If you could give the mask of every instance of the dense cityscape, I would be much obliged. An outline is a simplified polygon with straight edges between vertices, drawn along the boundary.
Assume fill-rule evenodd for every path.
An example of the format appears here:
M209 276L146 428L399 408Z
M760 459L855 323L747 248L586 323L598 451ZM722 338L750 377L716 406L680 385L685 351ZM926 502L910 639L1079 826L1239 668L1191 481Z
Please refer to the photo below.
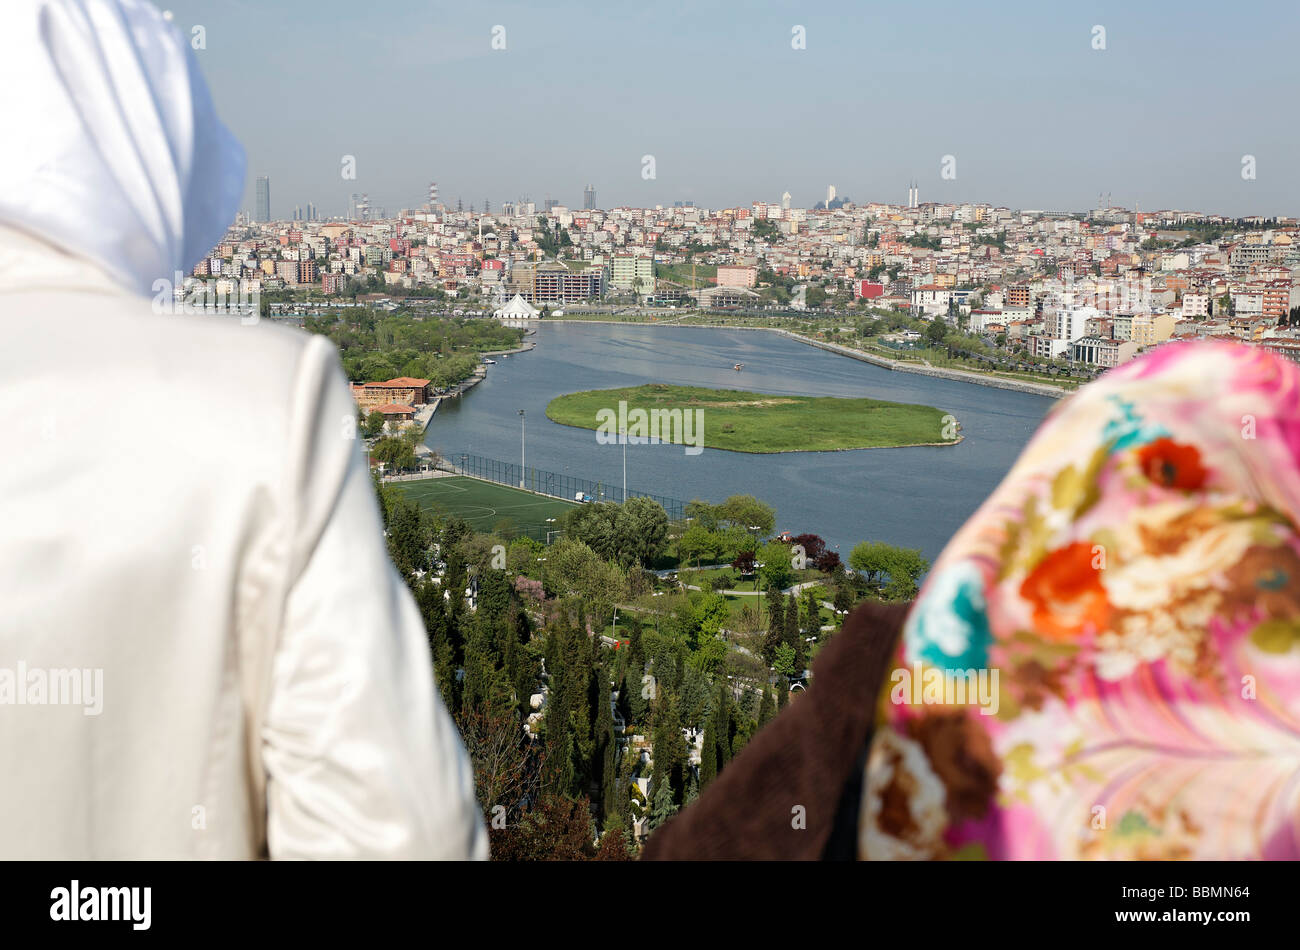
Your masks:
M591 188L580 211L555 202L507 201L496 211L438 204L436 184L425 207L377 220L363 196L355 196L352 219L320 220L316 208L294 209L292 220L271 220L270 182L261 178L254 215L243 215L227 239L193 270L218 296L245 299L265 294L279 313L278 297L298 300L430 298L460 312L530 317L568 308L573 313L615 305L664 310L700 309L715 312L891 312L924 319L940 317L961 330L1041 360L1062 360L1097 369L1120 365L1147 347L1175 339L1223 337L1257 343L1294 357L1300 352L1300 328L1292 327L1300 262L1297 220L1285 217L1228 218L1176 210L1141 211L1112 207L1105 196L1088 212L1014 210L983 205L923 203L913 185L904 204L855 203L828 193L812 210L792 206L788 192L779 202L716 210L691 206L597 209ZM516 295L528 307L504 308Z

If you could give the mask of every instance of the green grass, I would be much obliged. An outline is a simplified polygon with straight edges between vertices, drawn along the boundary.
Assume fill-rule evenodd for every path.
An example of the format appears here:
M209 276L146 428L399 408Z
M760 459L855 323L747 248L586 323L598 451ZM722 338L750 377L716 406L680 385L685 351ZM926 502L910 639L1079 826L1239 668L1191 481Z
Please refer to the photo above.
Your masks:
M697 264L694 268L694 284L692 284L692 267L690 263L678 264L657 264L655 270L657 279L666 280L684 285L691 289L713 285L717 269L715 265Z
M571 502L550 498L513 488L464 476L452 476L390 483L393 487L428 510L445 515L458 515L478 532L491 532L501 521L509 521L516 532L544 540L546 531L556 529L557 524L547 522L548 517L557 519L576 505Z
M841 450L926 444L951 444L959 439L944 439L945 411L929 406L894 403L878 400L760 394L744 391L650 384L637 387L580 392L558 397L547 404L547 417L560 424L599 430L602 420L597 413L605 409L617 414L620 401L627 402L629 435L648 434L638 432L632 410L701 410L704 447L750 453ZM682 426L661 416L660 439L677 443L682 442ZM692 439L699 439L700 431L692 429Z

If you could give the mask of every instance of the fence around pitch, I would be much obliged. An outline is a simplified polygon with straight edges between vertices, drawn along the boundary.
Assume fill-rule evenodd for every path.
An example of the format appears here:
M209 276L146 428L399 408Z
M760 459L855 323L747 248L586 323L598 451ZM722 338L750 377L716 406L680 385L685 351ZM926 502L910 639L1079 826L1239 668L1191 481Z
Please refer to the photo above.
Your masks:
M449 454L444 457L459 472L499 484L527 490L573 502L580 493L594 500L621 503L625 500L622 486L539 469L529 466L523 470L519 464L470 454ZM629 488L627 496L649 498L662 506L671 523L684 520L685 503L680 500Z

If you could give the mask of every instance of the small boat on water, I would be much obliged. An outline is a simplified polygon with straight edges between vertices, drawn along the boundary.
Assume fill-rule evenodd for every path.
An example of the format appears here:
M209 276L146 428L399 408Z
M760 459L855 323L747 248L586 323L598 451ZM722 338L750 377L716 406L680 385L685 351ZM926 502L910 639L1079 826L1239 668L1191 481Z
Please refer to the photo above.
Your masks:
M496 361L485 357L482 362L487 365L496 365Z
M736 363L733 367L734 370L739 371L743 370L745 363Z

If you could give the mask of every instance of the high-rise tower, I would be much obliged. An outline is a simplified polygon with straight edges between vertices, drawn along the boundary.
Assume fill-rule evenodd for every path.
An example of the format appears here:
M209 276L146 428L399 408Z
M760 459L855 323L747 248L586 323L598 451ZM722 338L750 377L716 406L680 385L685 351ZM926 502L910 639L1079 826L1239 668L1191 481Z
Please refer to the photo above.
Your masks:
M271 221L270 202L270 188L269 177L261 176L256 179L256 193L255 222L267 222Z

